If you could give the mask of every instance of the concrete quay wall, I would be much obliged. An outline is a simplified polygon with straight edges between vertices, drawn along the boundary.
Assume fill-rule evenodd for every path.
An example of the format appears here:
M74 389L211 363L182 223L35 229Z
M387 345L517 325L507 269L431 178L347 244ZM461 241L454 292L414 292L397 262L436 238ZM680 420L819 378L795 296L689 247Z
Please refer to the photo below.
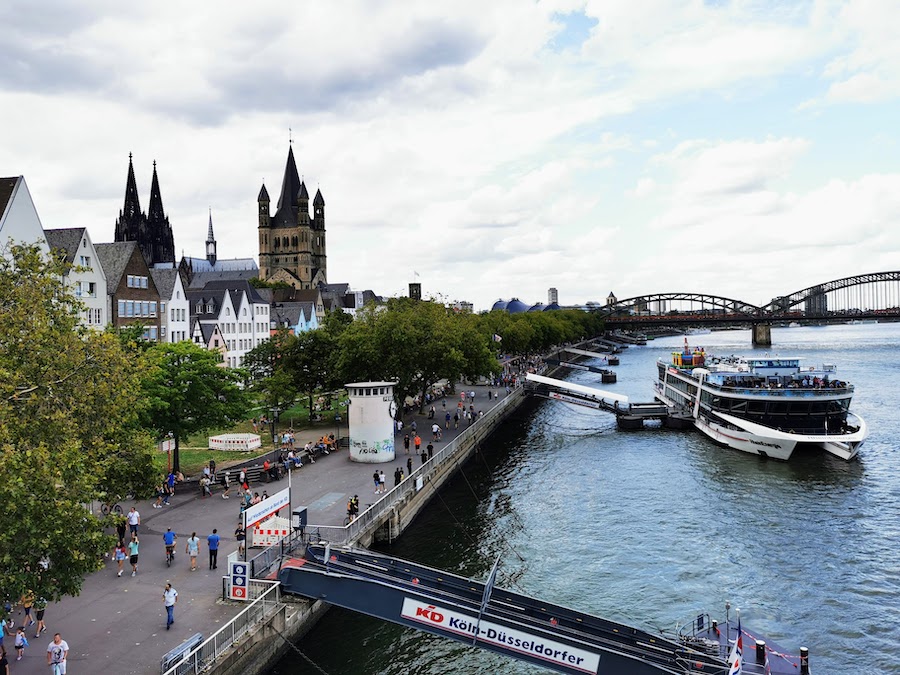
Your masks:
M400 536L436 493L481 446L500 425L525 402L524 389L520 387L509 394L503 405L492 408L477 422L471 433L460 439L458 447L451 458L438 465L425 479L421 489L411 491L398 499L386 513L350 543L365 548L377 541L392 541ZM266 672L292 650L292 644L304 636L326 612L330 606L323 602L285 596L283 607L265 622L252 631L237 648L219 658L208 672L214 675L234 675Z

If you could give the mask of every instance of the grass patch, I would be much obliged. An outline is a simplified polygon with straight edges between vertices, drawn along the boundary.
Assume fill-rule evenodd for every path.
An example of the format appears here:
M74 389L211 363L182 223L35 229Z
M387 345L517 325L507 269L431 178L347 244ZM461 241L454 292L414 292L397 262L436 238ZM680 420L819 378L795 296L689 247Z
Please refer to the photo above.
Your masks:
M218 469L227 463L246 460L271 454L271 443L269 449L259 448L247 452L210 450L202 447L180 447L179 451L181 472L187 477L200 473L210 460L215 460ZM161 452L155 452L153 456L153 463L161 477L167 473L167 453Z

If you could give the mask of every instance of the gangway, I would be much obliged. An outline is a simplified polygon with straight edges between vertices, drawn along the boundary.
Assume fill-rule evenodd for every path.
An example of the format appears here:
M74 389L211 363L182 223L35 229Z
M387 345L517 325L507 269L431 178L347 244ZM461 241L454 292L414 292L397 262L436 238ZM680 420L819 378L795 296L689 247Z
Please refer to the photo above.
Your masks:
M573 354L595 358L609 359L609 355L601 352L595 352L581 349L577 348L568 347L564 347L562 351L565 351Z
M690 413L658 402L636 403L628 403L629 397L567 381L529 373L526 377L525 390L526 394L606 411L615 414L617 418L617 424L620 429L641 429L646 421L660 421L663 427L671 429L688 429L693 427L693 420Z
M310 543L304 557L286 560L279 573L282 591L308 597L529 662L563 673L609 675L677 675L698 674L724 675L728 672L727 657L731 641L736 637L736 627L728 619L719 625L703 613L677 637L673 639L496 587L497 564L485 584L430 567L357 548ZM772 659L770 671L773 675L798 674L795 665ZM763 673L763 667L753 668L745 656L744 674ZM757 637L744 630L747 656ZM782 648L769 644L771 653L783 653Z
M615 383L617 378L615 372L609 369L585 364L568 360L559 352L553 357L548 357L543 360L550 365L562 366L574 369L592 372L601 374L601 380L603 384Z

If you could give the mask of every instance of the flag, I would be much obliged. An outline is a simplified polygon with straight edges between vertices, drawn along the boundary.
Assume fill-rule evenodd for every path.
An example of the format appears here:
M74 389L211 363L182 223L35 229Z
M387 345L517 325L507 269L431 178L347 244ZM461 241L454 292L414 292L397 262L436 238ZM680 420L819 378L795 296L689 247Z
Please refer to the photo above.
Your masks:
M492 340L495 342L500 342L502 341L502 337L500 335L496 334L495 333L492 337Z
M742 671L742 633L741 629L740 616L738 616L737 638L733 646L728 661L729 667L728 675L741 675Z

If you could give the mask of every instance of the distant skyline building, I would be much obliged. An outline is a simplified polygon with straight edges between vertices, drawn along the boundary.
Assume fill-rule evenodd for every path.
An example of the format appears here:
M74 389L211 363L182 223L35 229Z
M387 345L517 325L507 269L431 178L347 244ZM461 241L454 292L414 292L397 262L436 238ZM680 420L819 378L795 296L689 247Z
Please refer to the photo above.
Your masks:
M163 208L155 159L153 163L153 172L149 205L147 213L142 212L133 167L132 155L130 152L124 204L115 225L114 241L118 243L132 241L137 243L140 250L150 267L159 264L175 264L175 249L172 229Z
M548 304L558 303L558 291L556 287L551 287L548 291Z

